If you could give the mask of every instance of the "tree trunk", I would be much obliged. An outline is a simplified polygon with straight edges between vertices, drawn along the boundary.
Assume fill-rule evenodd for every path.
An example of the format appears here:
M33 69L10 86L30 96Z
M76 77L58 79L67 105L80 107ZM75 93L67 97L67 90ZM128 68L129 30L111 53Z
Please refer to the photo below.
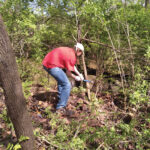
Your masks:
M22 136L30 137L29 138L29 140L24 140L26 141L21 142L22 150L34 150L34 140L33 129L32 125L28 112L27 113L26 103L22 90L22 88L20 78L18 73L17 66L14 53L12 47L7 33L2 19L0 15L0 80L2 84L3 90L4 88L5 101L8 112L8 114L14 126L15 132L18 139Z
M150 4L150 0L145 0L145 8L149 8L148 7Z

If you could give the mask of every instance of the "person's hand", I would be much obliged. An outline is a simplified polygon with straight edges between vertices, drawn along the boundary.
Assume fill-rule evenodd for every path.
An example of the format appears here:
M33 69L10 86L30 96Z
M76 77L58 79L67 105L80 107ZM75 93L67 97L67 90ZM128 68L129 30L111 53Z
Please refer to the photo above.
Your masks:
M83 74L79 74L79 76L81 79L82 82L84 79Z
M75 79L77 81L82 81L80 77L81 76L76 76Z

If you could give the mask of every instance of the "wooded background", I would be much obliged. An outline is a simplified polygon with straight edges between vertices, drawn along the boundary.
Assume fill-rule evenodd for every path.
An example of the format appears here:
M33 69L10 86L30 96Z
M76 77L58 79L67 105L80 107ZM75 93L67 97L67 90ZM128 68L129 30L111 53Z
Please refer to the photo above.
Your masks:
M20 78L22 82L23 90L26 99L28 100L31 95L30 89L33 85L37 84L55 89L55 83L49 83L49 79L42 68L42 60L47 53L54 48L61 46L73 47L79 38L79 29L80 31L80 40L85 48L85 61L87 66L88 78L89 79L94 81L90 88L92 92L91 97L92 102L98 102L101 94L110 95L122 114L126 116L127 121L121 122L120 120L119 128L117 128L115 122L111 127L107 125L103 127L103 131L98 130L92 130L98 133L100 134L95 135L96 139L90 136L88 140L84 136L78 136L74 138L75 145L70 145L69 149L89 149L93 146L84 143L89 143L90 139L97 145L92 147L95 149L121 149L134 149L141 150L150 148L149 142L150 132L150 89L149 85L150 77L150 0L0 0L0 12L8 34L11 44L11 46L15 54L16 60L18 66ZM81 72L83 72L82 61L79 60L78 67ZM53 147L61 149L61 146L51 144L47 142L49 144ZM107 134L103 135L105 140L102 140L102 132ZM110 141L114 139L113 146ZM93 131L86 126L90 130L88 135ZM118 135L120 131L123 135ZM58 144L56 139L52 138ZM85 88L83 84L81 88ZM1 47L1 54L3 50ZM68 138L67 136L63 142ZM98 142L95 140L99 138ZM0 58L2 63L1 55Z

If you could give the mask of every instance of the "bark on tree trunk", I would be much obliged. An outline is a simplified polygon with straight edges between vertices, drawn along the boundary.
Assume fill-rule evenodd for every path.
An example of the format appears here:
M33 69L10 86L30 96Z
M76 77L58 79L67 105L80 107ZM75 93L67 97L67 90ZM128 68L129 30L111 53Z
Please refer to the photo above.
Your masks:
M29 137L29 140L24 141L21 143L22 149L23 150L33 150L35 149L33 130L32 123L29 116L28 111L27 113L26 103L22 90L22 88L20 78L18 73L17 66L14 53L12 47L7 33L2 19L0 15L0 80L2 84L2 86L4 90L5 99L6 107L7 105L8 114L14 126L15 132L18 139L22 136L26 136Z

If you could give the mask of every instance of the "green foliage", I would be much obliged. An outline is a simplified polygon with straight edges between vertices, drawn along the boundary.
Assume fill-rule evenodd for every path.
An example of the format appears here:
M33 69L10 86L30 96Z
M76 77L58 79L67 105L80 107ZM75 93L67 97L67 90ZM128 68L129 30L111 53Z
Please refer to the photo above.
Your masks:
M31 81L26 81L22 83L24 94L25 98L28 99L28 98L31 94L31 91L30 91L32 83Z
M8 109L4 108L2 114L0 114L0 118L2 118L2 119L6 124L6 125L10 131L11 128L11 130L15 130L14 129L13 125L8 115L7 110Z
M85 55L87 51L89 59L95 59L98 65L103 64L100 69L109 74L112 75L118 74L119 71L118 64L121 66L120 69L123 74L130 76L126 80L124 77L125 87L129 103L127 103L127 110L134 110L134 117L130 124L126 124L122 121L110 126L107 124L100 128L93 127L88 127L86 117L84 121L78 122L72 121L70 125L66 125L64 120L53 114L50 107L46 108L45 113L46 117L50 119L49 124L53 132L47 136L41 134L41 129L35 129L35 135L40 138L48 141L53 148L62 149L102 149L129 149L129 147L140 150L146 149L149 141L150 132L148 126L150 122L148 113L146 110L144 113L140 112L141 107L147 110L149 103L149 81L150 61L149 63L150 55L150 9L146 9L141 5L142 1L126 1L126 5L123 1L111 0L61 0L38 0L29 4L30 1L10 0L5 1L1 0L0 3L1 7L0 12L6 25L11 42L16 55L24 92L26 99L30 96L31 85L35 83L39 83L43 85L47 85L47 79L41 67L42 60L48 51L57 46L73 46L74 44L73 35L76 39L77 29L77 20L79 20L81 27L81 36L97 42L89 42L82 40L85 47ZM97 115L99 107L102 103L102 100L96 97L95 93L91 93L90 107ZM0 115L10 128L12 125L6 114L6 110ZM78 94L85 93L85 89L82 87L72 89L72 94ZM19 143L15 145L11 144L8 145L8 149L19 149L20 147ZM134 75L131 80L129 80L132 73L131 64L134 65ZM84 124L86 124L86 129L79 128ZM36 8L31 6L30 4L35 4ZM118 62L115 61L117 57Z
M29 140L29 137L25 136L21 136L19 139L17 144L13 144L9 143L7 147L7 150L17 150L21 149L21 147L20 143L24 141Z
M19 141L18 139L19 143L20 143L24 141L29 140L29 137L25 136L20 136Z
M150 46L148 46L145 56L147 59L150 59Z
M58 129L56 135L56 139L61 142L64 142L67 138L67 132L65 132L63 128L59 128L61 129Z
M21 149L21 145L17 143L17 144L14 145L9 143L7 147L7 150L17 150Z
M76 138L74 135L76 132L76 130L80 125L76 123L72 122L72 124L68 126L65 125L65 121L61 119L58 118L58 116L55 116L49 123L50 126L52 126L52 130L53 130L57 133L54 135L55 134L51 134L47 136L43 134L40 133L40 131L36 132L36 134L35 134L38 138L42 139L46 139L49 143L51 143L49 148L57 147L59 149L75 149L75 150L79 149L83 150L82 149L86 148L86 145L84 140L77 136ZM55 123L54 125L54 121L55 119ZM69 144L66 144L67 143Z
M135 79L131 87L131 89L129 89L130 103L137 107L137 108L142 105L146 103L148 103L149 99L148 95L149 85L148 81L147 81L143 79L144 77L144 73L143 75L142 70L138 69L139 70L137 74L136 72Z
M81 149L79 150L83 150L87 147L85 147L85 143L84 142L81 138L77 137L78 138L72 138L72 140L70 142L70 148L76 150Z
M80 87L73 87L71 91L73 94L78 94L76 95L86 92L86 90L87 89L83 88L83 86L78 86Z
M150 132L146 124L141 126L143 126L143 129L141 130L138 129L139 123L140 123L135 117L130 124L126 124L122 122L119 123L114 126L112 126L108 127L107 125L100 127L102 128L96 127L92 127L88 126L84 129L83 130L82 125L86 123L86 119L80 122L78 122L72 121L70 125L66 125L64 121L56 116L53 119L55 118L55 126L54 124L52 125L51 122L48 124L53 126L52 130L54 133L47 135L41 134L39 129L38 131L38 135L36 132L36 136L42 140L43 139L49 142L50 144L49 148L53 148L56 147L59 149L76 149L74 150L83 149L97 149L98 147L104 149L117 149L122 148L126 149L130 147L134 147L134 148L142 150L143 148L147 146L150 133ZM91 146L92 144L96 145L92 147Z

